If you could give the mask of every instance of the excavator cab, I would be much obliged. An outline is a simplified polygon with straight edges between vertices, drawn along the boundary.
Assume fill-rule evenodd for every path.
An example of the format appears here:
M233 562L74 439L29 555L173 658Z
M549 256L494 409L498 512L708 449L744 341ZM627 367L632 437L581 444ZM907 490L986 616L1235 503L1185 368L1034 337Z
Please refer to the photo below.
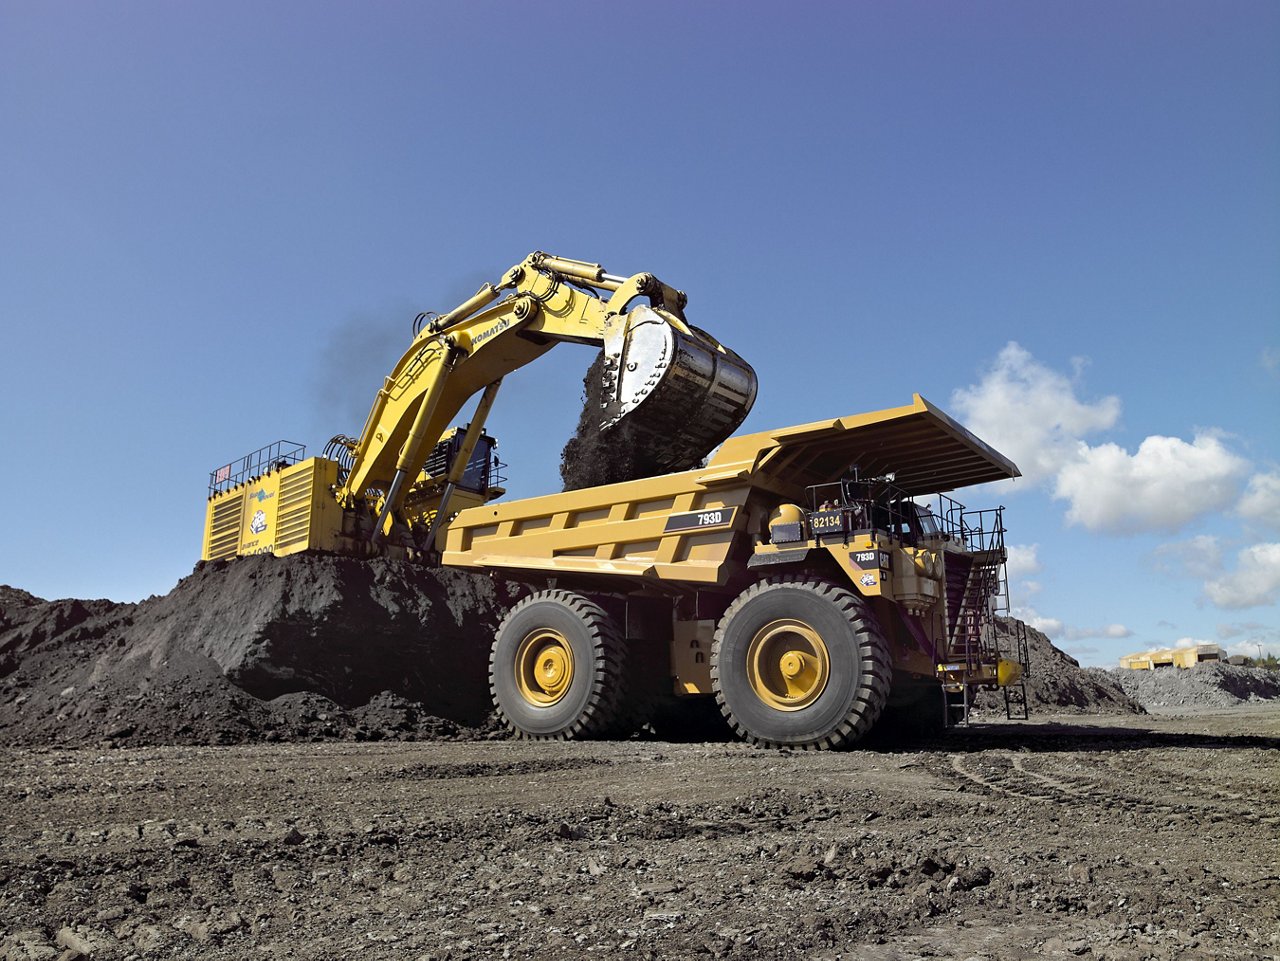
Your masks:
M495 498L506 491L501 485L506 479L502 472L506 465L496 456L497 440L482 429L457 483L457 489ZM424 481L448 476L458 457L465 452L467 431L465 427L450 430L434 447L425 464L420 479Z

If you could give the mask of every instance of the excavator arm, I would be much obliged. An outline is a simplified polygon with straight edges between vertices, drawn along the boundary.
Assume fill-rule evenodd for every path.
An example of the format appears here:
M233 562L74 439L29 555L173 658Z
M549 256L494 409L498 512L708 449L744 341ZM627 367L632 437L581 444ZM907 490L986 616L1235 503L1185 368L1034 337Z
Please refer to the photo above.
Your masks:
M468 431L467 444L474 444L501 379L564 341L599 346L605 350L603 428L627 421L631 443L643 445L650 461L671 472L692 468L743 421L755 398L755 373L743 359L684 320L685 295L646 273L625 277L608 274L600 265L534 253L454 310L431 321L418 333L379 391L359 438L350 446L351 466L336 496L345 509L354 507L373 491L381 493L375 539L389 533L432 450L471 396L484 392ZM456 461L448 485L455 485L469 448ZM447 492L433 511L438 518L445 513Z

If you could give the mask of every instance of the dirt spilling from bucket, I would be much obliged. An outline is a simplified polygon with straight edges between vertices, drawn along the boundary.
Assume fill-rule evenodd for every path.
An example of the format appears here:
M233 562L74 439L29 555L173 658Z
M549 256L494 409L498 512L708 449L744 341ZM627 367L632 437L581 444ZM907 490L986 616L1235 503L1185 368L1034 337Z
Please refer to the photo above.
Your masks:
M583 383L583 406L575 432L563 449L561 459L561 477L566 491L574 490L654 476L664 471L651 454L635 440L633 429L624 421L604 431L600 430L605 397L603 382L604 355L603 350L586 372Z

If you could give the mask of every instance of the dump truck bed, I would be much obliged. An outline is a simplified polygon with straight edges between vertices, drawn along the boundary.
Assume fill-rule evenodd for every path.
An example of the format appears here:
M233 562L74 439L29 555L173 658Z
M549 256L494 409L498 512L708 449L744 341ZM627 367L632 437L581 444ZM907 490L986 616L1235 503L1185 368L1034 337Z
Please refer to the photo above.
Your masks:
M546 574L576 573L698 585L724 584L749 558L752 540L763 532L769 510L782 501L800 501L809 485L836 482L854 466L864 475L894 473L896 487L914 497L1019 475L1015 465L916 393L911 405L730 438L702 469L463 510L449 526L442 561L449 566Z

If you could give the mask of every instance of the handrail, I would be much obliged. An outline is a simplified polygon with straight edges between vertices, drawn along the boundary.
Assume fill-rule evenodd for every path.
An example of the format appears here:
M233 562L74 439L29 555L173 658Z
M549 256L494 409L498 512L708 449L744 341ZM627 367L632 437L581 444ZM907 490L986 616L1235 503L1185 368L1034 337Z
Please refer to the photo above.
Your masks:
M296 464L305 458L305 446L292 441L280 440L251 452L236 460L210 471L209 496L213 495L253 481L266 473Z

